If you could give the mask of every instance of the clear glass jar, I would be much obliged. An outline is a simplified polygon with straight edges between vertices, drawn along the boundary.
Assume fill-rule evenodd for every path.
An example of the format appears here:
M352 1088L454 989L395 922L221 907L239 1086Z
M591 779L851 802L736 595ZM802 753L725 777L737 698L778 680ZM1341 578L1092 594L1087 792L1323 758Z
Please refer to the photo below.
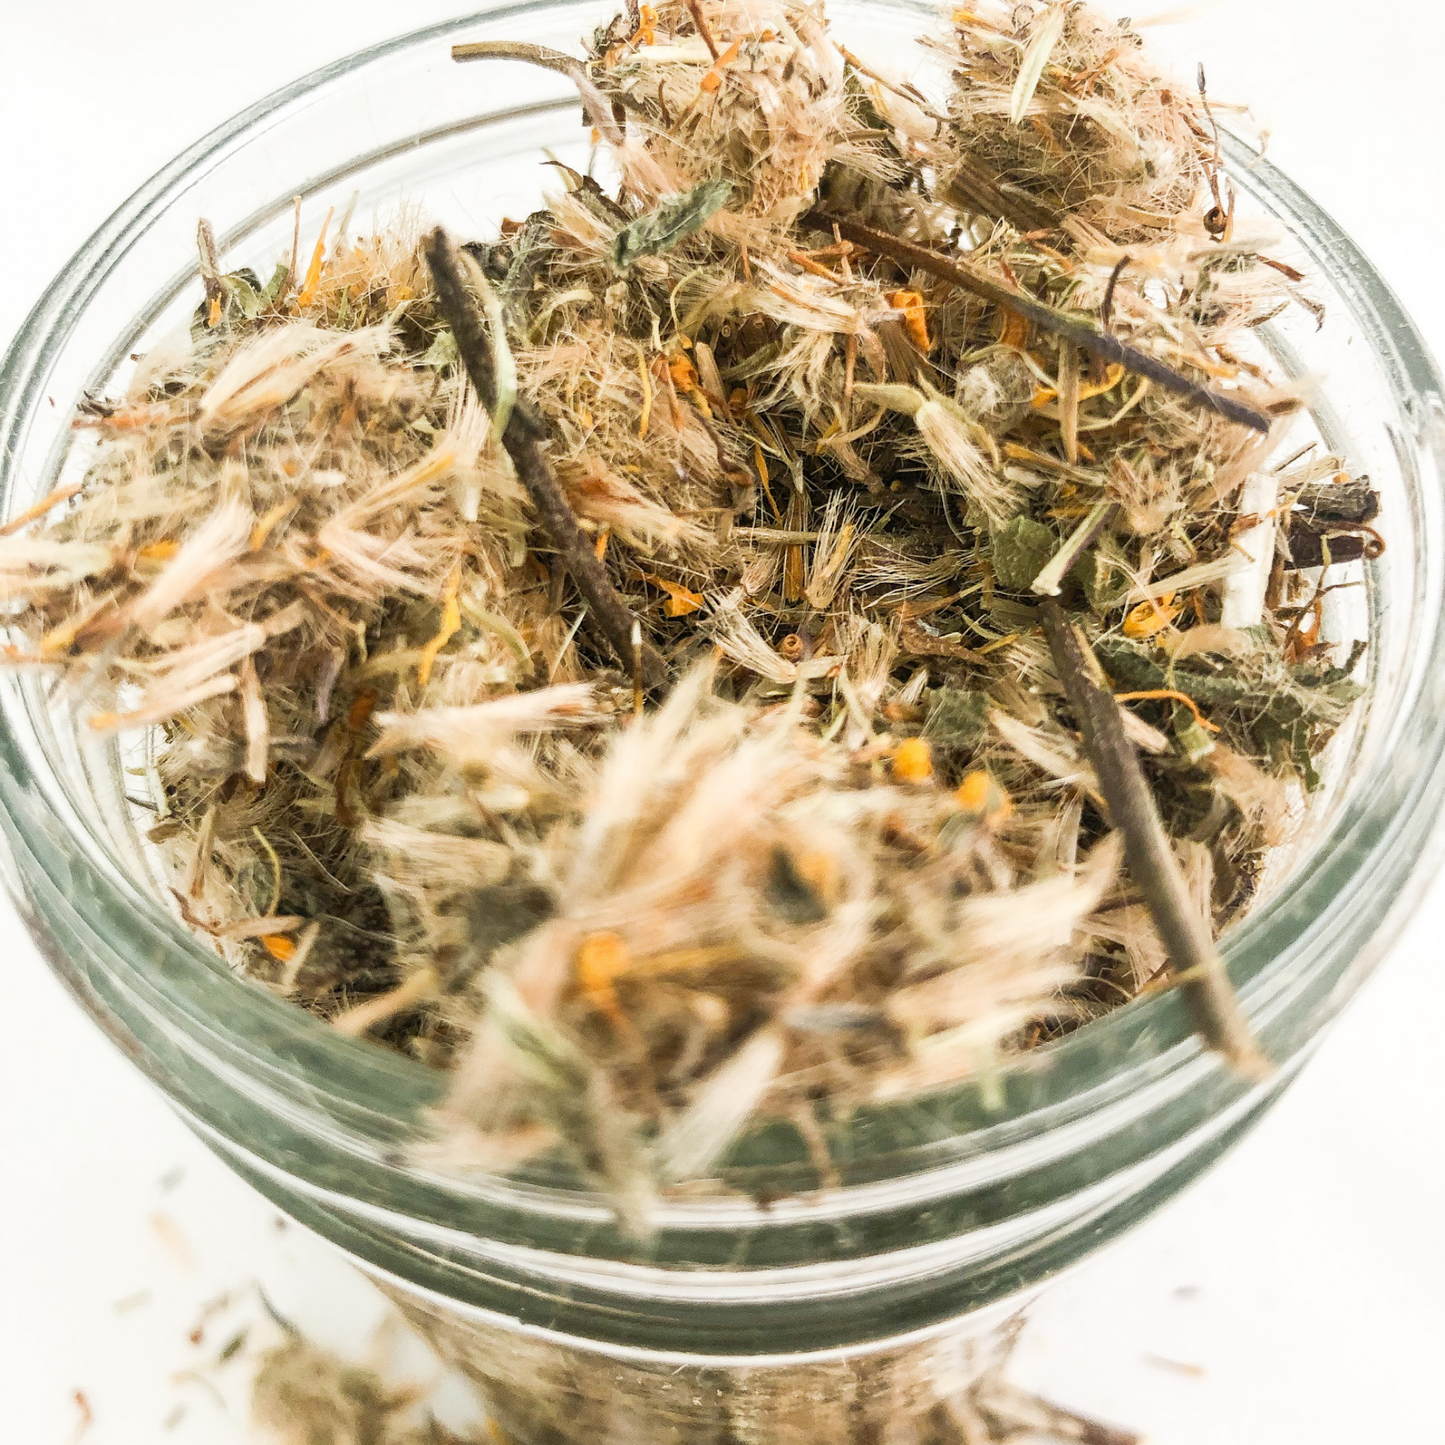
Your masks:
M1224 940L1230 973L1278 1073L1252 1089L1199 1050L1178 996L1157 994L1013 1064L992 1091L971 1086L862 1111L829 1134L842 1182L824 1191L792 1126L763 1126L732 1150L715 1185L667 1201L651 1241L632 1241L562 1166L539 1164L507 1177L446 1178L409 1154L446 1082L416 1063L345 1037L225 970L163 907L123 784L125 756L80 739L33 673L0 675L0 808L6 881L48 959L88 1010L214 1149L272 1200L361 1261L442 1346L488 1385L503 1422L524 1441L856 1440L960 1387L989 1360L988 1331L1041 1284L1154 1209L1215 1160L1285 1088L1323 1029L1387 947L1435 863L1445 805L1445 668L1441 381L1418 335L1385 285L1335 225L1266 163L1235 172L1248 204L1281 217L1328 307L1321 329L1304 312L1274 324L1264 342L1285 369L1322 378L1309 425L1381 491L1388 550L1369 570L1370 588L1332 595L1331 635L1369 634L1367 702L1332 751L1325 792L1257 907ZM67 405L122 380L129 357L185 318L196 303L195 221L209 216L231 265L268 269L291 245L292 197L302 196L309 235L333 203L369 223L406 203L465 234L481 234L535 201L541 152L586 159L586 137L567 81L524 66L452 64L451 42L517 36L567 50L613 7L596 4L504 5L345 59L267 99L182 155L111 218L43 296L0 370L0 478L11 515L80 466ZM833 26L855 50L912 69L912 37L933 20L926 5L833 3Z

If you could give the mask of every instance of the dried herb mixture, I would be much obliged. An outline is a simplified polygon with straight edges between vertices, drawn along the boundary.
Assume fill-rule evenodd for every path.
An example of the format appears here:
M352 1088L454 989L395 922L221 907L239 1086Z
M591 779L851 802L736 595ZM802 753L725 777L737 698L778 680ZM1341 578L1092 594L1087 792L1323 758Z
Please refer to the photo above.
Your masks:
M310 264L226 273L202 227L203 301L191 328L143 357L123 395L80 408L95 449L84 484L52 494L0 538L14 664L46 669L90 735L150 738L153 824L176 909L241 973L332 1023L453 1071L446 1121L471 1158L498 1168L561 1141L640 1228L653 1191L712 1170L741 1126L760 1112L794 1118L829 1170L818 1118L988 1071L1185 972L1208 1041L1255 1067L1210 940L1250 903L1266 851L1284 840L1360 687L1318 631L1325 578L1377 549L1374 493L1318 447L1279 461L1300 391L1267 368L1254 329L1289 306L1315 307L1305 278L1269 253L1278 236L1237 212L1208 100L1161 77L1130 27L1078 4L988 4L954 12L920 43L945 80L935 95L882 75L833 41L820 3L690 0L621 14L576 58L522 44L459 47L460 57L535 63L573 77L598 149L593 175L553 164L544 207L464 246L412 223L317 242Z

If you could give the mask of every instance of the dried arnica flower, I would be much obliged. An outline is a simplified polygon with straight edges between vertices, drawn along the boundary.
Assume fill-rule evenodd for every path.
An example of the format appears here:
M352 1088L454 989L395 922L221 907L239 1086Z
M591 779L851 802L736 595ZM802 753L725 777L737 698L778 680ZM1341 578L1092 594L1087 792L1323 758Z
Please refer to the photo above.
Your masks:
M733 1139L758 1114L793 1118L829 1179L827 1120L859 1102L981 1077L1179 973L1205 1039L1243 1070L1264 1068L1224 981L1212 940L1251 901L1267 851L1287 838L1359 688L1321 633L1322 599L1379 549L1373 492L1318 449L1278 459L1299 396L1270 373L1252 327L1310 295L1234 202L1206 97L1162 80L1129 28L1068 3L959 10L924 42L948 71L938 95L883 76L834 42L818 5L691 0L617 18L577 57L514 43L462 47L459 56L544 64L574 77L610 183L551 165L544 205L490 237L457 239L402 223L364 242L342 234L271 278L225 270L202 226L202 300L189 333L143 358L125 395L86 403L74 423L94 441L88 475L11 522L0 545L15 663L52 671L87 734L148 739L152 840L169 866L175 909L236 968L334 1025L454 1072L443 1116L451 1158L495 1168L562 1146L641 1231L657 1191L718 1173Z

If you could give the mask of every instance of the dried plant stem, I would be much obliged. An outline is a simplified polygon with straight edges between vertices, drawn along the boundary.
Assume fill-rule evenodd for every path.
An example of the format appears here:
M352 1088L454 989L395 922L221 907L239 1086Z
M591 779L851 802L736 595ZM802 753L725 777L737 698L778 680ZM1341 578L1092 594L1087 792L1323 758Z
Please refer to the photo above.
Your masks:
M1029 588L1034 594L1044 596L1057 596L1061 590L1063 580L1085 551L1103 530L1113 514L1116 505L1111 499L1105 499L1094 506L1036 577Z
M1040 605L1052 656L1083 735L1083 741L1113 822L1124 836L1126 858L1134 883L1139 888L1170 959L1172 975L1183 992L1201 1037L1243 1074L1254 1079L1265 1077L1271 1068L1251 1034L1206 923L1191 903L1186 883L1134 749L1125 734L1118 704L1110 692L1095 681L1096 665L1060 605L1049 598Z
M1132 258L1126 252L1116 264L1111 273L1100 308L1100 325L1105 332L1111 330L1113 303L1120 277Z
M432 997L440 991L441 981L439 974L429 966L420 970L395 989L372 998L336 1016L331 1022L337 1032L353 1037L359 1037L376 1025Z
M905 266L916 268L1002 307L1009 308L1040 329L1059 336L1107 362L1114 362L1232 421L1267 434L1273 424L1268 414L1213 388L1199 384L1155 358L1080 320L1073 319L1031 298L979 275L964 265L928 249L851 220L816 211L805 218L805 223L827 231L835 226L842 237Z
M1057 229L1061 217L1037 197L1031 196L1017 187L1006 187L981 164L964 162L957 167L947 190L949 197L965 209L979 210L1006 220L1022 233L1051 231Z
M498 40L457 44L452 47L451 56L456 61L487 59L512 59L554 70L570 77L582 68L576 57L548 47L530 43Z
M815 543L822 534L816 531L750 527L734 528L732 535L740 539L770 546L803 545Z
M501 439L550 539L586 601L591 614L624 668L631 674L636 657L647 687L656 687L664 681L668 672L662 656L649 643L633 649L635 618L613 586L591 540L585 535L543 453L540 426L527 407L516 405ZM425 253L436 285L438 309L452 330L462 362L483 402L490 405L496 390L496 365L481 310L468 287L459 254L447 233L439 228L426 240Z
M54 489L39 501L0 528L0 538L11 536L24 529L29 523L38 519L63 502L68 501L80 491L80 484L65 484Z
M1077 465L1080 459L1079 438L1079 411L1081 380L1078 348L1066 341L1060 347L1059 381L1059 404L1065 457L1070 465Z
M458 44L452 47L452 60L459 62L490 59L513 60L552 70L568 77L576 85L589 119L612 144L621 144L623 136L619 123L588 74L586 67L576 58L549 47L529 43L497 40ZM627 101L619 101L624 107Z
M719 48L698 0L685 0L686 6L693 20L699 34L702 38L708 49L714 62L718 60L720 53Z

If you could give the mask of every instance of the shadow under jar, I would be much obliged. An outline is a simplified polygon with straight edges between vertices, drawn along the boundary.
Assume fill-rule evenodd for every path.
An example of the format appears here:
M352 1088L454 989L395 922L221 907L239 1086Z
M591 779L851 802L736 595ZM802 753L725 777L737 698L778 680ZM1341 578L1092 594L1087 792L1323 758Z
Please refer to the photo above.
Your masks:
M862 1441L966 1387L997 1349L998 1325L1051 1277L1144 1217L1216 1160L1275 1099L1400 926L1430 873L1445 799L1441 379L1386 285L1334 224L1266 163L1235 171L1244 206L1280 217L1328 310L1322 328L1303 310L1274 322L1261 339L1281 370L1323 378L1291 443L1317 436L1381 493L1385 554L1358 569L1368 586L1329 594L1328 637L1368 637L1365 699L1327 757L1325 786L1299 839L1274 862L1259 903L1222 943L1231 976L1277 1074L1251 1088L1199 1048L1177 994L1153 995L1011 1064L988 1092L972 1085L863 1110L828 1132L840 1182L824 1190L792 1126L764 1123L733 1147L714 1182L664 1202L646 1244L619 1231L605 1202L550 1160L502 1177L452 1178L410 1162L446 1079L389 1051L350 1039L231 973L168 913L123 783L125 751L84 742L35 676L0 676L0 816L6 881L40 947L69 988L206 1142L277 1205L354 1256L440 1348L484 1385L501 1425L522 1442ZM485 235L535 202L543 152L586 164L585 130L568 81L524 66L454 66L452 42L519 36L564 50L610 14L610 5L504 5L342 60L267 99L177 158L100 229L43 296L0 371L0 462L7 515L84 469L61 401L122 385L127 361L186 317L196 304L195 222L210 217L230 265L264 273L290 248L292 197L302 196L308 227L356 194L356 216L384 218L405 204L465 235ZM833 4L832 24L850 46L904 69L931 7Z

